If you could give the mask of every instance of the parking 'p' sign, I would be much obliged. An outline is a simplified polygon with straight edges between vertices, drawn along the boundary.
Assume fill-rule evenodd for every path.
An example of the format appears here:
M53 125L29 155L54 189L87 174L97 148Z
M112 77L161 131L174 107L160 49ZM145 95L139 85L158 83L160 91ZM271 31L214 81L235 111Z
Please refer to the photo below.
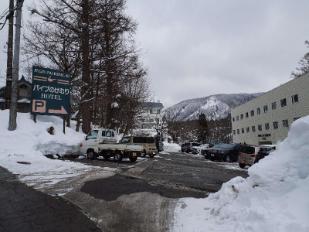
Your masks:
M71 92L70 77L69 75L60 71L51 69L44 68L33 66L32 85L32 113L35 114L60 115L66 115L70 113L70 94Z

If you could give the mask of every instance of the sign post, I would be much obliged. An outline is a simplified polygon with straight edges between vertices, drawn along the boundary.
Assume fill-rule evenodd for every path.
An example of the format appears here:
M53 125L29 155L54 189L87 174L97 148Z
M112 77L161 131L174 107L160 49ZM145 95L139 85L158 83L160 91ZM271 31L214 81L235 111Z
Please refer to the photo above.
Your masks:
M55 115L60 116L64 119L63 127L64 125L63 131L65 134L65 118L70 115L70 98L71 88L70 79L70 75L60 71L51 69L38 67L34 66L32 74L32 104L31 111L35 118L37 114L46 115Z

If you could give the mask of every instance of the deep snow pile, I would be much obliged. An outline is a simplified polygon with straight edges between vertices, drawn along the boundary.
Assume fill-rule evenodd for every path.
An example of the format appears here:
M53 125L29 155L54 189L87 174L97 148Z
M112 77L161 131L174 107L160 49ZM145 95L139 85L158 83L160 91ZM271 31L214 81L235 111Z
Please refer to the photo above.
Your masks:
M201 231L224 232L228 231L235 232L289 232L293 231L298 232L309 232L309 135L309 116L298 120L292 124L292 126L287 138L279 145L277 150L257 164L251 167L248 171L249 177L245 179L240 177L236 177L222 186L221 190L205 199L181 199L178 203L175 212L173 231Z
M63 154L70 150L75 149L84 137L84 135L66 127L66 134L62 134L62 120L57 117L38 116L38 122L34 123L29 113L19 113L17 119L17 130L13 131L7 131L9 113L6 109L5 111L0 111L0 166L4 167L15 174L19 174L20 179L30 185L36 185L39 189L43 185L51 185L70 177L78 175L94 168L82 164L65 161L48 159L43 155L44 153ZM50 135L46 130L51 126L55 127L55 135Z
M163 148L164 152L178 152L182 149L181 148L178 144L174 143L163 142Z

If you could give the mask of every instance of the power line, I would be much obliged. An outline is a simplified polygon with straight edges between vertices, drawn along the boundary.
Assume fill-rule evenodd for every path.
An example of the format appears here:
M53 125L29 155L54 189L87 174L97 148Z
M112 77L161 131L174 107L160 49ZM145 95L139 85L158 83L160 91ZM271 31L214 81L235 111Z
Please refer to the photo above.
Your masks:
M3 25L0 27L0 31L3 29L6 24L6 23L10 16L11 18L12 16L13 15L15 10L17 9L15 7L12 13L9 9L9 8L5 10L4 10L1 15L0 18L1 21L4 17L6 17L3 23L0 23L0 25Z
M8 13L9 9L10 8L5 9L1 14L2 15L6 15ZM2 16L1 15L1 17L2 17Z

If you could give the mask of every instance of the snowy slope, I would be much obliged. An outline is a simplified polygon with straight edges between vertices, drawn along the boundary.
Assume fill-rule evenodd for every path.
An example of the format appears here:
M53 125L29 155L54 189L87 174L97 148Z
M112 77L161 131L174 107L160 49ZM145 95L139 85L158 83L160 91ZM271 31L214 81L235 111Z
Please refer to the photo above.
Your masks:
M309 232L309 226L309 139L309 116L293 122L287 138L279 145L277 150L253 166L248 171L249 177L245 179L241 177L237 177L226 183L222 187L217 193L210 194L208 198L202 199L185 198L180 200L177 205L175 213L175 218L171 230L176 232L200 232L204 231L221 232L289 232Z
M192 99L183 101L171 107L167 108L164 112L165 115L168 120L182 121L193 120L197 119L201 113L204 113L208 119L219 119L226 118L229 114L232 108L245 103L260 95L260 93L253 94L222 94L214 95L202 98Z

